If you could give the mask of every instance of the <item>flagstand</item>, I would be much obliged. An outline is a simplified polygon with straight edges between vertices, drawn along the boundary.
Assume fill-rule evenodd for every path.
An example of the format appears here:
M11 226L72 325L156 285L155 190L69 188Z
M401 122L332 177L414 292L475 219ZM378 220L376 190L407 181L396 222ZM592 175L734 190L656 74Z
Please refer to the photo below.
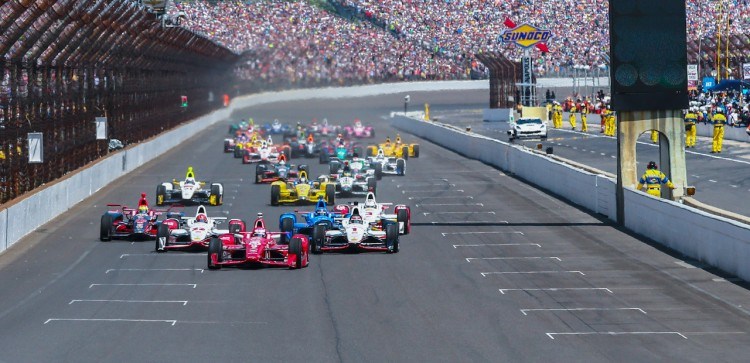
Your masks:
M519 101L522 105L531 107L536 106L536 85L533 78L533 64L529 49L526 49L522 58L522 82L518 84L521 88L521 96Z

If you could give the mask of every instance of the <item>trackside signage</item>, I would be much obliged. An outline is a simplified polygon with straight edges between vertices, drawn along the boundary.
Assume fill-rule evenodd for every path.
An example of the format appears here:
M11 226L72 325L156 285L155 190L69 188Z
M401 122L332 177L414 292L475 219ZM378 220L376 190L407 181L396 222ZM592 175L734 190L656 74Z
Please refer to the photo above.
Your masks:
M528 24L523 24L511 29L507 30L502 33L500 37L503 43L513 43L524 48L528 48L540 43L544 43L553 37L552 31L540 29Z

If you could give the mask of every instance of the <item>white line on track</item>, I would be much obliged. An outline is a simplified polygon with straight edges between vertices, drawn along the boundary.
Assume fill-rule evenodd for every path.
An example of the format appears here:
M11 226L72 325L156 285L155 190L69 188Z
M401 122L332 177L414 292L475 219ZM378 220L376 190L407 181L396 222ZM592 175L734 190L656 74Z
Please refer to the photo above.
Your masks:
M473 232L445 232L441 233L443 237L447 236L448 235L453 235L484 234L515 234L524 235L524 233L523 232L515 231L509 231L511 232L505 231L477 231Z
M105 273L107 274L113 271L166 271L200 271L202 274L205 270L203 269L183 268L179 269L178 268L172 269L168 269L164 268L166 269L107 269Z
M418 204L414 205L417 207L432 206L484 206L484 204L482 203L428 203L424 204Z
M545 274L568 273L576 273L582 275L586 275L581 271L568 271L553 270L549 271L517 271L495 272L483 272L479 273L484 277L486 277L489 275L516 274Z
M530 291L589 291L587 290L596 291L605 291L609 293L614 293L608 288L509 288L507 289L499 289L500 293L504 294L508 291L525 291L523 292Z
M177 286L192 287L194 290L197 286L197 284L191 283L140 283L142 284L135 283L130 284L91 284L88 289L90 289L96 286Z
M547 257L535 256L532 256L528 257L489 257L469 258L465 258L468 263L469 261L469 263L473 260L513 260L536 259L553 259L559 261L563 261L558 257Z
M505 246L535 246L541 248L541 245L537 243L498 243L496 244L454 244L453 246L454 248L463 247L484 247Z
M184 257L197 256L205 257L207 255L204 253L194 253L188 254L180 253L170 254L148 253L142 253L138 254L121 254L120 259L124 259L125 257L138 256L147 256L151 257L162 256L167 256L176 257L180 256Z
M643 314L647 314L643 309L639 308L548 308L550 309L542 308L537 308L535 309L519 309L524 315L528 315L529 312L534 312L557 311L637 311Z
M110 302L121 303L178 303L183 305L183 306L187 305L188 301L186 300L118 300L96 299L77 299L69 301L69 306L75 303L88 302L101 302L106 303Z
M417 199L455 199L459 198L470 199L474 199L474 197L472 196L431 196L429 197L411 197L407 198L410 200Z
M715 180L709 179L709 182L716 183L718 182Z
M402 194L407 194L407 193L411 194L418 193L436 193L457 192L462 193L466 192L462 189L452 189L448 190L402 190Z
M665 331L659 332L654 331L652 332L578 332L556 333L545 333L550 339L554 340L556 336L564 336L587 335L608 335L612 336L627 335L677 335L685 339L689 339L686 336L679 332L669 332Z
M423 212L424 216L440 214L491 214L495 215L496 213L493 211L447 211L443 212Z
M175 320L163 320L141 319L101 319L65 318L50 318L45 321L44 324L47 324L51 322L62 321L69 321L92 322L147 322L151 323L154 322L163 323L167 323L173 326L178 322Z

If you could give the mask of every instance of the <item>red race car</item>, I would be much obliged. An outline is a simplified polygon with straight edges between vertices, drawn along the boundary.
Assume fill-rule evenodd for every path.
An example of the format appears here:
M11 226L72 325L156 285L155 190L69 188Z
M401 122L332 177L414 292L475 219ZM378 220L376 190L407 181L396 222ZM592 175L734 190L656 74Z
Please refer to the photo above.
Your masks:
M288 233L278 232L270 232L266 229L262 214L259 213L251 231L247 231L244 221L237 219L229 220L229 233L223 234L210 240L207 257L208 269L212 270L219 269L224 266L250 265L281 266L297 269L308 266L309 262L309 243L307 235L297 234L290 237Z
M166 210L161 210L149 209L146 197L146 193L142 193L138 204L138 208L132 208L118 204L107 204L108 207L117 207L118 209L109 210L101 216L100 231L100 241L109 241L113 239L129 239L138 240L155 239L157 235L157 231L162 222L158 220L160 215L166 214L166 218L174 218L181 219L182 213L171 212L172 208L181 207L180 205L174 205Z

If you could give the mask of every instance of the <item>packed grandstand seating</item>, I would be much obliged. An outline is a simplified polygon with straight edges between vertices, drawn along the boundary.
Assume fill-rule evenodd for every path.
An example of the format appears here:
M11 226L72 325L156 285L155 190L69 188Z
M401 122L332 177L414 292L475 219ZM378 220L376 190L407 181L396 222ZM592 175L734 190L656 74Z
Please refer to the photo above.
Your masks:
M250 51L259 56L242 71L243 78L267 78L281 76L296 79L322 79L364 81L394 79L459 79L482 76L486 70L474 58L476 53L500 50L512 60L521 57L521 49L498 42L497 37L506 27L503 22L507 18L552 30L556 37L549 45L550 53L541 56L536 50L537 75L564 73L576 65L599 66L605 64L608 50L608 0L337 0L319 1L336 10L336 14L305 1L177 1L173 11L183 11L187 14L186 27L209 36L236 52ZM687 0L688 39L692 42L700 37L709 38L715 33L720 3L701 0ZM732 33L742 33L750 24L750 5L747 0L730 0L723 2L728 5Z

